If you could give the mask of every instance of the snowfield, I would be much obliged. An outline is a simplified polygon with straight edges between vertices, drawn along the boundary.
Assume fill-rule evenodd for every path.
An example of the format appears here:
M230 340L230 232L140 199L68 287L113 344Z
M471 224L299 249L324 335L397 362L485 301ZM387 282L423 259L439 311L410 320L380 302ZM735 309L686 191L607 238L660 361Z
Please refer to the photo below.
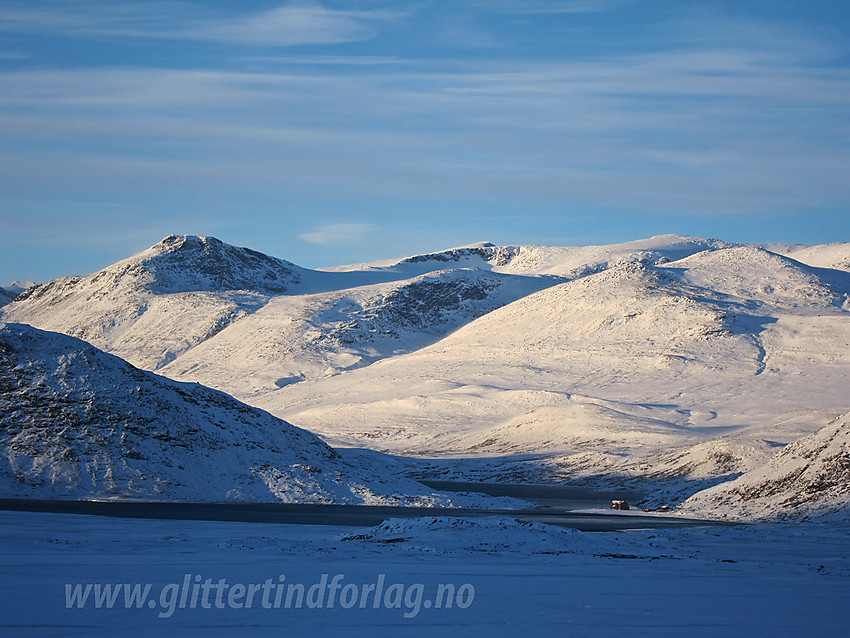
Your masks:
M0 512L0 598L4 602L0 625L4 636L51 636L77 633L92 636L202 635L207 636L285 635L384 636L514 636L523 631L542 636L687 636L705 637L751 635L783 637L844 635L846 626L846 595L850 566L847 526L828 525L703 528L595 534L522 523L505 518L470 520L430 517L415 521L392 521L367 529L264 524L112 519L89 516ZM125 592L116 589L111 608L104 587L150 585L145 603L125 605ZM85 603L65 596L77 587L91 586ZM201 588L205 584L226 587L217 605L217 589L210 589L205 609ZM263 584L268 586L267 606L263 605ZM296 587L305 589L299 606ZM287 604L288 586L295 592Z

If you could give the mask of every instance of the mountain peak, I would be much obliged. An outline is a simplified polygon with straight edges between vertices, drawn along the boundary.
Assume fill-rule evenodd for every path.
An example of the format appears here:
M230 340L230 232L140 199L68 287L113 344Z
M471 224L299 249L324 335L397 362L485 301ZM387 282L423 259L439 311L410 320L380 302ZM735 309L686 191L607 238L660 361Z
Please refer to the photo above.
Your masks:
M165 293L196 291L249 290L262 293L281 294L300 280L300 268L291 263L247 248L230 245L214 237L194 235L170 235L147 250L107 269L120 268L124 274L147 274L150 282L147 286L152 292Z
M163 253L174 252L180 250L200 250L207 252L227 246L224 242L212 236L196 235L169 235L153 246L149 249Z

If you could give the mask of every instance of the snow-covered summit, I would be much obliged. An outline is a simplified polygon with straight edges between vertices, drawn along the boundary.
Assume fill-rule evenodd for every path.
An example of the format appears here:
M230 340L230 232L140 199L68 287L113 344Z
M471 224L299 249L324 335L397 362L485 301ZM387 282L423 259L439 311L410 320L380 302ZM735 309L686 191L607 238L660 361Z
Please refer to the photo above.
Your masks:
M14 300L25 291L35 285L33 282L26 282L16 281L7 287L0 286L0 306L6 305Z
M812 267L795 260L756 246L741 245L726 248L722 250L704 251L665 265L669 271L678 271L687 283L710 291L718 297L786 308L805 308L810 310L845 306L850 294L850 274L840 271Z
M781 244L767 245L766 249L794 259L814 267L850 271L850 242L838 242L812 246L801 244Z
M288 262L245 248L230 245L212 237L188 235L172 235L139 254L118 262L88 277L65 278L34 287L21 300L47 297L58 288L75 287L86 287L90 295L97 297L112 293L119 294L137 290L144 290L157 294L209 291L248 291L267 294L281 294L300 279L300 268Z
M65 277L30 288L3 309L3 319L76 336L144 368L157 369L244 315L261 307L270 296L284 293L297 284L306 271L288 262L245 248L228 245L215 238L187 235L167 237L147 250L85 277Z

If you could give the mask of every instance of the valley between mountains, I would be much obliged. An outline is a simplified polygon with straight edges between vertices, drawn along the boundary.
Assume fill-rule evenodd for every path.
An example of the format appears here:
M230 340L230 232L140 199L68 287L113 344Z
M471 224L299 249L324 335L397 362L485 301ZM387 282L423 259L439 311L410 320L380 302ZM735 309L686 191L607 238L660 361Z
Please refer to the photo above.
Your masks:
M523 482L640 485L651 503L671 502L691 515L736 519L846 516L850 491L850 244L755 246L672 234L622 244L583 247L497 246L487 243L372 263L314 270L209 237L174 236L94 274L64 278L7 293L0 314L2 454L0 484L5 496L369 503L444 504L470 497L434 493L412 479L420 477Z

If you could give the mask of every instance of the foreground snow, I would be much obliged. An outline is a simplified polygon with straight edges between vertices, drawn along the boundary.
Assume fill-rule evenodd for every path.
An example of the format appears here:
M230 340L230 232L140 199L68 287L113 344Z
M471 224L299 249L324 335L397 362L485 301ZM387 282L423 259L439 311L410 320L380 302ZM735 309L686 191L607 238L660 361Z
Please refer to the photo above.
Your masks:
M388 522L370 529L259 524L132 520L66 515L0 512L0 566L2 570L0 632L5 636L110 635L194 635L217 636L271 635L400 636L515 636L522 631L541 636L718 636L722 635L833 636L845 633L846 582L850 574L847 527L827 525L693 528L689 530L591 534L512 521L503 518L468 521L440 518ZM149 604L127 609L121 592L112 608L95 608L93 590L83 608L66 608L66 586L151 584ZM227 586L219 609L214 588L205 609L201 595L192 604L192 585ZM284 589L276 607L277 585L304 585L305 596L299 607L296 593L287 605ZM247 588L269 584L268 609L258 588L248 609ZM336 582L334 606L329 609L329 588ZM188 583L185 605L179 606L181 587ZM377 609L374 604L376 586L382 592ZM444 604L452 592L454 605Z

